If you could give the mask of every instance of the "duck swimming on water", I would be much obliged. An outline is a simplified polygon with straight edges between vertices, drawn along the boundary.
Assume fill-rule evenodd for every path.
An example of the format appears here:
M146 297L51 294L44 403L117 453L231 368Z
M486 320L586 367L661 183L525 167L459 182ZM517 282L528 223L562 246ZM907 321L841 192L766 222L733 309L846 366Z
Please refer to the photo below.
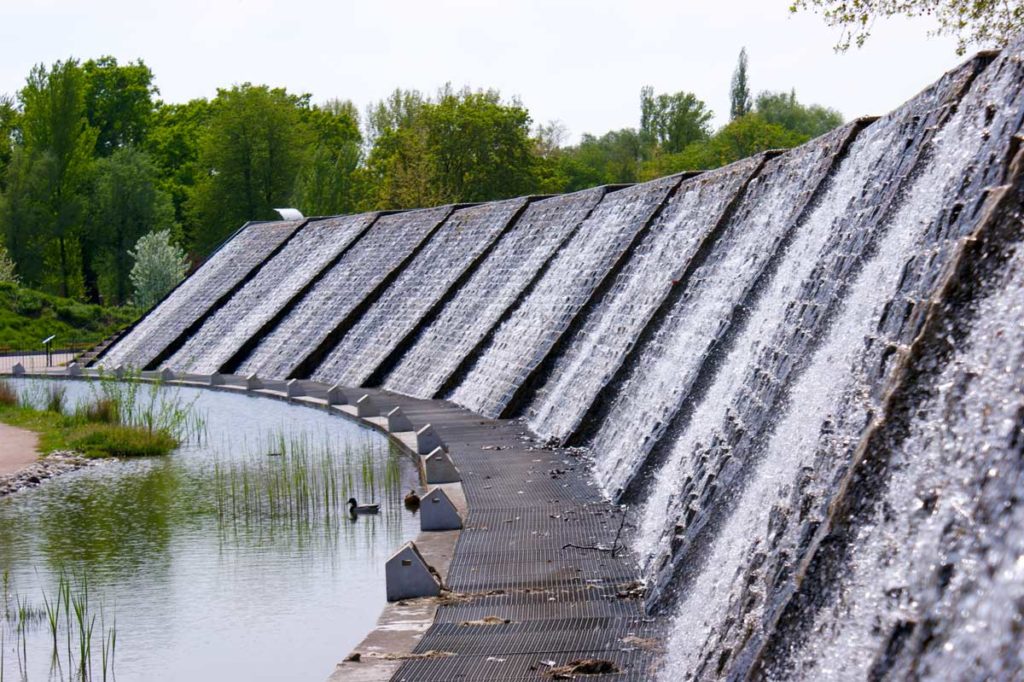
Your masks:
M421 498L417 494L413 488L404 498L404 504L407 509L414 510L419 508L421 502Z
M377 514L380 508L379 504L358 505L356 498L349 498L348 503L350 515L365 514Z

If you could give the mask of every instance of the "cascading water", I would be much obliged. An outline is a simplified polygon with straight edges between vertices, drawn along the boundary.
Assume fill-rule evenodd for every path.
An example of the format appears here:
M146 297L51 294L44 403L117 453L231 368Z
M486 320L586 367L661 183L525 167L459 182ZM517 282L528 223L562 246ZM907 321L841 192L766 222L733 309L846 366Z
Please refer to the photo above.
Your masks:
M753 181L703 263L687 283L685 292L659 320L654 321L654 332L634 352L636 357L611 395L590 444L596 454L595 475L610 494L617 494L628 482L693 387L710 354L721 343L734 324L782 244L789 236L815 190L820 186L855 129L849 126L770 160ZM885 135L876 127L854 143L856 161L845 164L832 184L834 188L820 204L811 230L800 231L777 285L781 292L803 280L831 231L831 218L842 213L851 197L864 188L860 182L872 163L888 153L896 132ZM746 337L756 342L761 320L756 320Z
M208 319L162 366L178 371L205 374L215 373L255 334L309 284L320 271L346 249L376 219L377 213L311 221L296 234L282 250L262 267L256 276Z
M736 393L719 404L719 425L687 430L673 448L672 484L679 493L660 496L646 508L643 536L655 567L662 567L661 584L677 573L673 567L688 564L672 638L667 677L717 675L736 650L757 636L787 575L791 575L817 525L824 517L837 480L841 478L897 367L895 350L912 342L922 325L922 311L934 293L945 267L956 257L959 239L973 231L975 212L958 221L965 201L982 193L970 180L1002 175L974 162L1005 162L1024 107L1024 100L998 101L1007 95L994 76L1021 77L1011 69L992 68L977 79L949 122L932 139L918 171L898 195L891 211L868 213L878 224L879 241L859 256L865 262L846 286L836 290L843 303L825 338L788 390L784 410L778 419L763 419L763 410L781 391L777 370L787 326L793 335L808 335L808 325L782 325ZM700 533L713 527L713 538ZM819 314L802 320L823 320ZM844 251L845 259L859 252Z
M142 369L151 363L188 328L202 317L255 269L302 225L304 221L276 221L249 224L211 256L208 260L101 357L98 364L111 368L121 365Z
M587 311L585 320L565 352L555 361L552 370L527 409L531 428L541 437L562 440L571 434L598 393L618 368L640 332L673 288L682 284L682 276L688 265L719 223L730 204L763 162L762 158L754 157L683 182L676 190L654 224L638 246L607 295Z
M434 305L441 301L452 286L493 243L526 204L526 199L514 199L461 209L453 213L439 230L395 281L352 328L343 336L313 373L312 378L327 383L362 384L408 334L412 333Z
M963 336L947 324L939 336L956 341L952 356L938 373L917 384L901 418L888 425L877 456L880 462L854 491L856 510L844 532L845 552L828 558L828 565L812 566L813 598L802 599L799 616L777 634L779 640L766 660L767 676L777 679L824 679L877 678L1014 679L1024 668L1019 635L1024 599L1024 508L1019 498L1024 481L1024 263L1018 208L1015 220L1017 233L1006 268L978 287L988 295L969 311L960 307L959 314L971 318ZM926 355L921 364L928 366L935 358Z
M476 345L480 343L559 247L572 233L604 195L604 190L599 188L535 202L531 204L452 300L446 304L442 312L424 331L383 382L384 388L420 398L433 397Z
M554 258L545 273L507 319L496 331L490 343L452 394L452 400L486 416L495 417L500 414L529 375L544 359L552 347L603 281L609 271L622 256L680 180L678 175L620 190L607 195Z
M348 315L396 268L415 250L450 212L450 206L382 216L302 298L295 304L272 330L263 337L235 371L241 374L258 373L262 377L284 379Z

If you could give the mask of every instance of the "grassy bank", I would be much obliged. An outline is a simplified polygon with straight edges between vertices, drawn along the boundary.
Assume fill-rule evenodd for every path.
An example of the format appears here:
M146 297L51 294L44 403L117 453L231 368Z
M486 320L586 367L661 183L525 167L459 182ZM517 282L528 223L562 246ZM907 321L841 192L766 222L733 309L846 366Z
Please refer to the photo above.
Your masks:
M101 340L130 323L138 316L139 312L133 308L110 308L66 299L7 283L0 283L0 352L11 350L27 350L39 348L42 340L52 335L56 335L55 343L57 347L64 347L73 342L91 345Z
M203 423L192 413L191 406L174 399L157 400L157 386L148 386L144 396L140 382L102 380L94 385L91 399L73 407L68 404L65 387L56 382L47 384L42 394L31 395L20 393L8 382L0 382L0 422L33 431L40 435L40 448L43 453L72 450L89 457L127 457L164 455L177 448L186 434L201 431Z

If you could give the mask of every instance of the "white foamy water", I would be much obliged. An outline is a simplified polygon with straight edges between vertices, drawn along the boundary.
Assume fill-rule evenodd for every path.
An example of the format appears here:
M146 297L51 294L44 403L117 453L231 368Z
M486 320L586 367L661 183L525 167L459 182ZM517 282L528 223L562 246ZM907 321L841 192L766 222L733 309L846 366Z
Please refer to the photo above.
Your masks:
M670 177L620 190L607 195L573 236L558 253L543 276L495 333L491 342L450 397L454 402L489 417L498 416L530 373L547 355L553 345L583 307L611 268L669 193L679 181L679 177Z
M218 299L228 293L237 283L251 272L301 225L303 221L275 221L249 225L227 242L119 341L102 357L99 364L110 368L122 365L139 369L145 368L151 362L188 327L208 312Z
M807 369L799 376L760 456L745 489L731 491L736 504L712 541L704 566L687 589L677 614L671 640L667 680L699 671L707 661L709 644L722 634L725 616L735 612L742 593L757 595L761 585L748 583L745 572L755 551L769 551L774 554L784 550L770 543L773 508L792 517L788 502L799 477L814 465L816 475L826 481L832 471L843 466L859 439L873 405L872 388L856 369L864 364L866 355L880 355L881 344L870 342L889 304L899 296L906 265L916 257L937 256L939 244L928 243L929 228L956 197L957 186L983 141L980 117L962 109L936 137L925 169L903 194L876 251L857 275L823 344L815 351ZM672 452L680 479L693 474L692 444L707 437L688 432ZM661 536L656 527L665 528L665 506L657 520L655 507L647 509L644 538L656 545ZM752 623L758 621L763 604L743 608L743 617ZM732 453L742 459L759 455L750 451ZM677 504L670 504L669 517L678 518ZM823 463L821 454L833 455L837 461Z
M442 312L424 331L383 382L384 388L420 398L431 398L437 393L475 345L479 343L522 292L543 265L579 225L605 193L600 188L538 201L531 204L452 300L446 304Z
M683 182L670 198L668 204L632 256L607 295L587 312L586 322L556 365L528 409L531 428L540 436L562 440L571 434L600 390L615 372L646 323L673 287L702 242L718 223L730 202L763 160L755 157Z
M178 371L203 374L214 374L232 357L239 347L253 335L296 295L332 260L354 241L375 218L375 213L313 221L303 227L276 256L266 263L252 279L202 325L173 356L161 365Z

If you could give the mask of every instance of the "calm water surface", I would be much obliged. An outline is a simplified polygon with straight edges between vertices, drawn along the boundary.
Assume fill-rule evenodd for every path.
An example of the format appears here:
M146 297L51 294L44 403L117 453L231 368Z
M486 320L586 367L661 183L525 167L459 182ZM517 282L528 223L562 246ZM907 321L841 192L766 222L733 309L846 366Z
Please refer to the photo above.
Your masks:
M417 484L413 463L375 432L325 412L267 399L192 389L162 389L161 399L188 400L205 421L204 436L166 457L107 463L58 478L36 489L0 499L0 572L6 572L6 594L0 597L4 680L67 679L80 657L80 638L60 628L58 661L53 660L53 637L45 613L45 601L53 602L62 574L79 595L87 583L89 613L96 616L92 639L92 679L103 679L101 657L105 635L117 623L111 680L323 680L372 627L385 601L383 564L393 550L418 533L418 520L402 507L402 493ZM381 515L350 520L342 511L349 496L382 502ZM64 382L70 403L90 398L93 389L85 382ZM26 394L41 395L51 382L22 380L15 383Z

